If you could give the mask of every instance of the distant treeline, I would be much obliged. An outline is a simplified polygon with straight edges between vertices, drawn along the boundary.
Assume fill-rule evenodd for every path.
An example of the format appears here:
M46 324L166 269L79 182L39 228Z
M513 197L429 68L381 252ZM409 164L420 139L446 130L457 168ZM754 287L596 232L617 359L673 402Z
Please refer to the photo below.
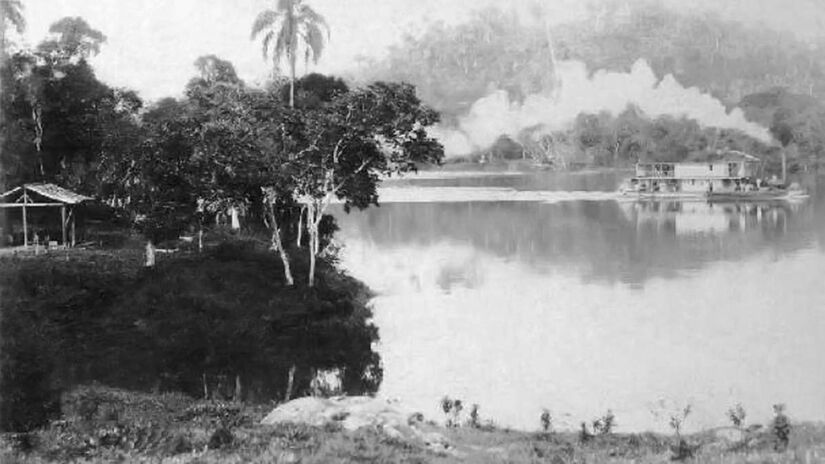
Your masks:
M585 166L608 167L627 167L638 161L682 161L720 150L740 150L765 156L769 168L773 169L779 151L778 147L766 145L736 130L703 128L694 120L664 116L649 120L635 108L631 107L617 116L604 112L597 114L580 114L569 129L546 132L538 128L534 131L526 130L515 139L505 135L498 138L490 148L455 160L476 161L487 161L525 159L540 163L551 164L560 169L571 169Z
M782 146L795 142L800 164L810 165L823 157L825 107L822 102L825 95L825 44L809 45L795 39L792 35L723 20L708 14L681 14L653 2L630 5L626 2L606 2L605 10L581 21L546 28L543 21L520 18L516 13L494 8L474 13L468 22L454 26L434 24L421 36L411 37L392 49L386 60L363 62L356 76L366 79L380 78L406 81L416 85L421 99L440 111L445 122L455 124L476 101L495 89L504 89L515 103L532 94L549 91L554 85L553 60L581 60L589 70L628 71L639 58L645 59L659 78L671 73L680 84L715 96L729 108L742 107L749 119L769 127ZM608 164L625 159L646 158L651 152L664 159L676 159L702 146L748 149L770 160L777 152L777 147L757 146L745 136L700 130L692 122L661 118L649 121L631 109L621 115L582 115L570 130L552 136L558 151L569 153L565 157L592 164ZM641 125L639 132L648 135L636 144L621 142L622 136L599 136L600 142L592 140L593 126L614 126L613 132L622 131L628 126ZM523 141L516 140L518 155L508 152L506 140L476 156L516 156L536 152L536 147L523 146ZM533 136L533 143L547 144Z

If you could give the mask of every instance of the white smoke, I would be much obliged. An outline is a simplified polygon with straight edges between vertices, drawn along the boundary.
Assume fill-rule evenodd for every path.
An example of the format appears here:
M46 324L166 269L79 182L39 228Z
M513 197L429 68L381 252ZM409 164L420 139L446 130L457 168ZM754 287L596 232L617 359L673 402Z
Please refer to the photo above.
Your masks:
M630 73L599 71L589 77L585 64L577 61L560 61L557 67L560 86L553 94L537 94L528 96L522 104L512 103L504 90L495 91L475 102L467 115L459 119L458 128L436 127L433 133L444 145L447 156L465 154L488 147L501 135L515 136L525 129L540 126L549 131L567 129L580 113L596 114L605 111L617 116L630 105L634 105L650 118L668 115L696 120L702 126L739 130L765 143L769 143L773 140L767 128L747 120L741 109L736 108L729 112L720 101L696 88L685 88L670 74L659 80L646 61L640 58L633 66Z

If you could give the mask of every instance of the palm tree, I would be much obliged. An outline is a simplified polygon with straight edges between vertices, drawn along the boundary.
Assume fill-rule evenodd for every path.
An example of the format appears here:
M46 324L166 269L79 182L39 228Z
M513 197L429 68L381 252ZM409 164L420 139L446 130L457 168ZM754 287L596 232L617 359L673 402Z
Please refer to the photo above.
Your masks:
M22 14L23 6L20 0L0 0L0 53L4 54L6 50L6 40L7 22L11 24L19 34L25 30L25 20Z
M323 51L324 45L324 29L328 40L330 34L328 26L324 18L301 0L278 0L276 10L269 9L260 13L253 24L251 35L253 40L265 31L262 41L264 59L271 55L275 68L282 59L286 59L290 72L290 107L294 106L294 86L296 70L296 63L300 42L304 44L304 57L307 63L311 57L316 64Z

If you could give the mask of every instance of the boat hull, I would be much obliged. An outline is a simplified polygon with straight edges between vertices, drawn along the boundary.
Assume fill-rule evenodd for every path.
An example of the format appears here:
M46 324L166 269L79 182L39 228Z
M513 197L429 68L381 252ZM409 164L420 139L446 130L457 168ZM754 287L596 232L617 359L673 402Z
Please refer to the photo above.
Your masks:
M629 198L649 200L692 200L715 201L760 201L783 200L789 201L806 199L809 196L803 191L771 190L764 191L734 192L655 192L621 191L620 194L624 197Z

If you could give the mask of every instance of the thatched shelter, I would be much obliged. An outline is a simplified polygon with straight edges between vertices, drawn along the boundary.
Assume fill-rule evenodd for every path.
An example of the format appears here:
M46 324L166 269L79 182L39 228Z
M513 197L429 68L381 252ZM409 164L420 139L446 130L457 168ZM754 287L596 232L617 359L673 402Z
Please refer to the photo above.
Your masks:
M60 211L54 214L59 216L62 244L74 246L75 240L76 208L83 203L93 199L50 183L29 183L17 187L0 195L0 208L12 211L8 226L13 238L16 227L18 214L13 214L19 210L20 223L22 227L23 245L28 246L30 242L32 224L34 219L42 220L51 215L43 213L43 209L54 208ZM5 230L3 234L9 234Z

